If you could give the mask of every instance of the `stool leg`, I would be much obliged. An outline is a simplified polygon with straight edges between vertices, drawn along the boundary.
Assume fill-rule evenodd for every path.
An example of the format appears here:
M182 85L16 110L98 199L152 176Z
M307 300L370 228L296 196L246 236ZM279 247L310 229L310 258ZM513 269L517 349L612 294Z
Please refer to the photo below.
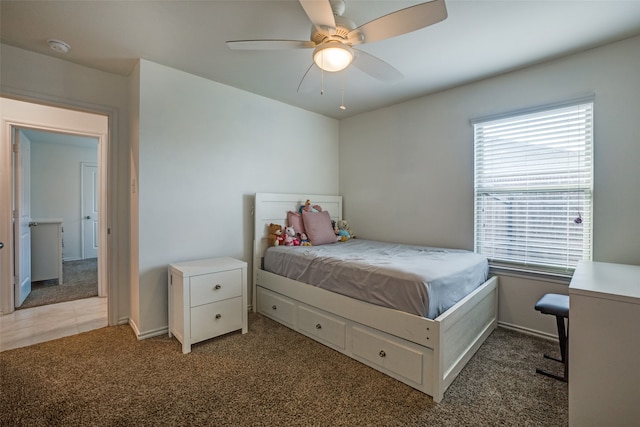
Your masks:
M566 347L567 349L567 338L565 330L564 318L560 316L556 316L557 329L558 333L559 342L560 350L561 357L559 359L546 354L543 354L544 358L556 361L561 363L566 364L567 360Z
M544 355L545 358L563 363L564 367L564 376L560 376L553 374L547 372L541 369L536 369L537 373L556 379L561 381L568 382L568 327L565 331L565 325L563 316L556 316L557 327L558 331L559 340L561 357L560 359L555 358L545 354Z
M557 326L559 338L560 347L561 355L561 362L567 364L567 357L566 353L567 347L567 338L565 329L565 325L564 318L560 316L556 316Z
M568 338L569 332L569 319L567 319L567 326L565 342L565 356L566 358L564 364L564 379L567 383L568 382L569 372L569 342Z

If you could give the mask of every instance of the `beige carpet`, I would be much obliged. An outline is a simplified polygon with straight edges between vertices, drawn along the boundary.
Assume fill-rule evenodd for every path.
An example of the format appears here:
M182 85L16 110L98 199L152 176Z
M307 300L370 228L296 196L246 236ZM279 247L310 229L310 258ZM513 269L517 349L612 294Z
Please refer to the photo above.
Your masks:
M557 344L500 328L493 333L448 390L442 403L436 404L427 396L280 325L261 315L250 314L249 334L234 333L193 346L192 354L182 355L179 342L166 336L137 341L129 326L110 327L29 347L0 353L0 426L385 426L567 426L567 384L535 374L535 366L560 370L559 363L543 360L542 352L557 353Z

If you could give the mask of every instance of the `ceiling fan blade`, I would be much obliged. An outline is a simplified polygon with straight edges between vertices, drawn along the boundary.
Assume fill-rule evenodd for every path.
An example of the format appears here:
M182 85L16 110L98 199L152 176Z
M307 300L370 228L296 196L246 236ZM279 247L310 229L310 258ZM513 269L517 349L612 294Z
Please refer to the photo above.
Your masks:
M321 81L321 75L320 77L321 70L312 62L311 66L308 68L300 82L296 92L300 93L309 93L318 88L319 84Z
M347 38L351 41L363 43L369 43L401 35L423 28L441 21L447 18L447 12L444 0L434 0L429 2L423 3L402 9L376 19L360 26L350 32Z
M235 50L282 50L295 49L314 48L316 44L310 41L286 40L237 40L235 41L227 41L226 43L229 48Z
M354 49L357 56L353 61L353 65L362 71L379 80L389 83L395 83L403 79L402 73L386 62L372 55L360 50Z
M312 24L319 30L324 31L330 30L331 34L335 32L336 25L334 15L329 0L299 0L300 3Z

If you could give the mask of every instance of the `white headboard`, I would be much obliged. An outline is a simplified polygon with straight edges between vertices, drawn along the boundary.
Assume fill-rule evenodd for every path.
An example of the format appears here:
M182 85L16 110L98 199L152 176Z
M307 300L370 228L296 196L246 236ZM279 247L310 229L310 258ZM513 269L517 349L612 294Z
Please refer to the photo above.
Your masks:
M256 307L256 288L257 270L262 267L262 259L264 252L268 246L268 227L270 223L280 224L284 227L286 223L288 211L292 211L297 212L300 206L305 204L306 200L310 200L311 204L321 206L323 211L328 211L332 220L339 221L342 217L342 196L328 195L300 194L266 193L256 193L254 204L254 220L253 291L252 300L254 311Z

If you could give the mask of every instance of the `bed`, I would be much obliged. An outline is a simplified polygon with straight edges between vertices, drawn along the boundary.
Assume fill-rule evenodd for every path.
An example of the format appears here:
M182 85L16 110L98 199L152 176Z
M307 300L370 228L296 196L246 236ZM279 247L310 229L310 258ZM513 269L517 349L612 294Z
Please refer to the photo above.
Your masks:
M253 310L433 397L434 402L440 402L450 384L497 325L497 277L486 277L486 271L478 274L478 255L464 251L459 251L468 257L462 277L482 277L481 282L462 286L463 296L454 297L457 301L452 305L420 290L418 297L401 297L399 302L389 302L387 296L375 291L372 298L362 295L362 289L339 293L324 283L309 284L276 273L278 264L285 264L281 257L299 253L304 258L320 256L329 249L347 252L334 255L341 259L352 257L357 264L362 245L369 245L368 241L359 239L325 246L269 248L267 237L269 224L274 223L284 226L287 222L287 212L296 211L307 200L311 200L337 222L342 218L342 197L325 195L257 193L255 197L254 214L255 225L252 304ZM450 267L454 263L448 257L458 251L430 248L419 248ZM409 258L415 255L416 247L401 247L403 256ZM407 283L407 288L419 289L412 274ZM405 304L412 299L421 300L419 304ZM299 265L298 271L308 270L309 266ZM451 280L458 282L461 276L454 276ZM375 283L385 281L376 276ZM391 250L384 246L383 251ZM386 274L384 267L381 274Z

